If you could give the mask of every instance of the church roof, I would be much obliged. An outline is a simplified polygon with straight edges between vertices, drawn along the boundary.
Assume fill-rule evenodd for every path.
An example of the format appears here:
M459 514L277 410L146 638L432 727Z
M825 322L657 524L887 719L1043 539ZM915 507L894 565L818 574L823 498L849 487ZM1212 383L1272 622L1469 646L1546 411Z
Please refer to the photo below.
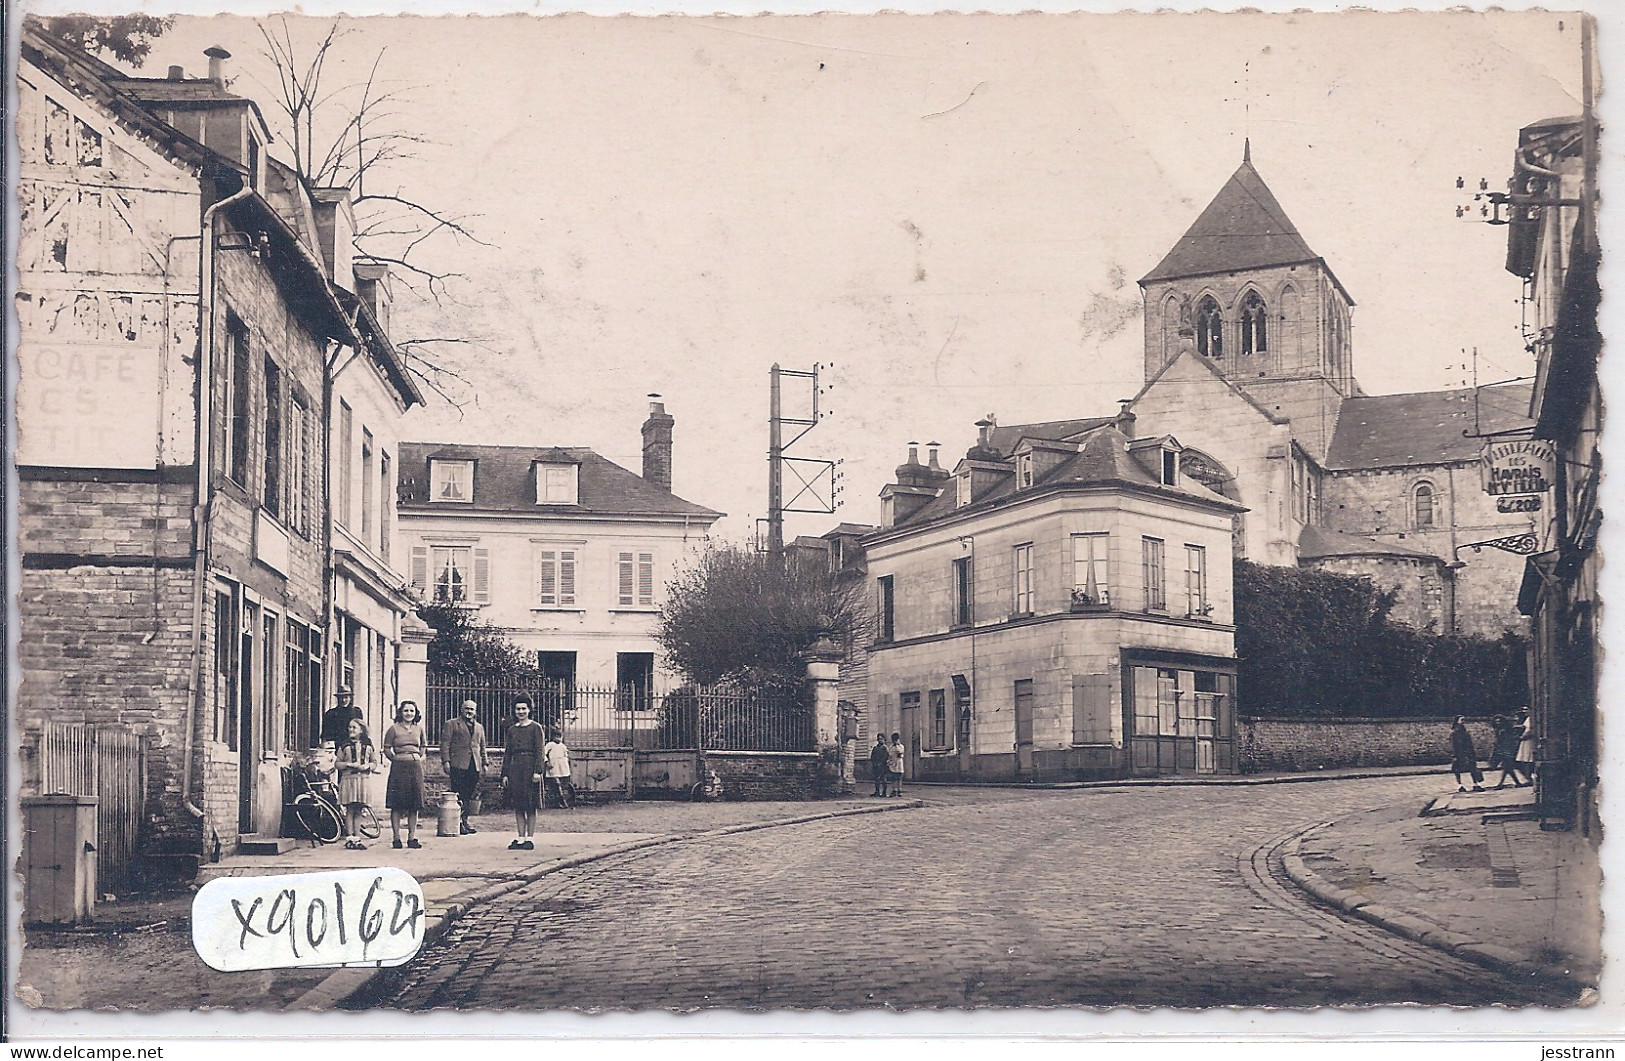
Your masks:
M1251 163L1249 153L1232 176L1168 254L1139 283L1174 278L1300 263L1320 260L1304 240Z
M1339 532L1313 525L1305 525L1300 533L1298 554L1300 560L1325 559L1340 557L1369 556L1390 556L1439 562L1440 558L1434 554L1394 544L1381 542L1376 539Z
M1478 457L1485 441L1479 436L1533 426L1528 414L1531 386L1524 384L1479 388L1476 415L1472 388L1403 394L1352 397L1343 401L1325 464L1327 470L1352 470L1471 461Z

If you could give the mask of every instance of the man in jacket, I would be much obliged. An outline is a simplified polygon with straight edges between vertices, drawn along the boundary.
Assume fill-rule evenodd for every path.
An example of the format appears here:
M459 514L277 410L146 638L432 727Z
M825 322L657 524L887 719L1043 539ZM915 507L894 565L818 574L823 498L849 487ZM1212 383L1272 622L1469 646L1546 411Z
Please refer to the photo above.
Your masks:
M461 804L460 833L465 835L477 832L467 819L483 772L487 764L486 736L482 725L476 718L477 704L472 700L465 700L461 706L461 714L448 720L443 729L440 744L442 764L448 774L450 787L459 797Z
M364 720L361 710L354 705L353 690L349 686L341 685L335 691L337 703L323 714L319 741L324 744L330 744L336 747L345 743L349 738L349 722L353 720Z
M869 759L874 787L873 796L878 797L885 796L887 791L888 767L890 752L884 733L877 734L875 745L871 751Z

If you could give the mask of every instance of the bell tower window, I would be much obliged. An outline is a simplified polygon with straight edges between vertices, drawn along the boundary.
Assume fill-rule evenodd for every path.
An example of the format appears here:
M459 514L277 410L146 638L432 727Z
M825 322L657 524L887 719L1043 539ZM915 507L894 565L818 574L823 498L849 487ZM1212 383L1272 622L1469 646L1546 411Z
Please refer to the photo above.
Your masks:
M1265 303L1256 291L1250 291L1243 299L1240 312L1241 355L1261 354L1267 351L1267 311Z
M1198 352L1205 356L1217 360L1223 358L1223 317L1218 303L1210 296L1204 296L1198 304L1194 319L1195 338Z

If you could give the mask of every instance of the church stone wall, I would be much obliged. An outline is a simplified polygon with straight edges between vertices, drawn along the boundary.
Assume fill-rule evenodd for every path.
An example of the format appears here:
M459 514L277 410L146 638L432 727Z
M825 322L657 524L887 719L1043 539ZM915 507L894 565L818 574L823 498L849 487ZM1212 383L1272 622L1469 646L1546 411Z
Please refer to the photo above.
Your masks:
M1499 514L1495 499L1483 493L1476 462L1328 472L1323 483L1323 520L1328 529L1374 538L1380 542L1432 554L1446 564L1461 561L1454 578L1454 620L1456 632L1494 638L1507 631L1526 632L1527 621L1517 613L1516 599L1524 568L1523 557L1490 548L1478 552L1457 548L1474 542L1529 532L1529 514ZM1417 527L1413 500L1416 486L1424 481L1434 488L1434 526Z
M1396 591L1396 602L1391 614L1392 619L1417 629L1433 632L1447 632L1449 623L1449 586L1441 564L1424 558L1410 559L1401 557L1345 556L1301 560L1302 567L1345 575L1369 578L1379 589Z
M1166 305L1171 294L1177 308L1187 297L1192 311L1203 294L1211 294L1222 308L1225 322L1224 357L1214 362L1226 376L1242 384L1266 376L1297 376L1321 373L1322 310L1328 294L1336 289L1316 263L1299 264L1157 281L1145 285L1145 369L1148 380L1179 351L1179 313ZM1257 290L1269 311L1266 353L1240 356L1241 338L1239 315L1241 300L1249 288ZM1283 303L1283 293L1289 285L1297 293L1296 308Z
M1296 564L1297 523L1290 520L1290 427L1272 423L1259 411L1200 365L1194 355L1178 363L1134 405L1137 434L1172 433L1185 447L1199 450L1222 464L1234 476L1238 500L1250 510L1241 515L1244 529L1241 555L1252 561L1280 565Z

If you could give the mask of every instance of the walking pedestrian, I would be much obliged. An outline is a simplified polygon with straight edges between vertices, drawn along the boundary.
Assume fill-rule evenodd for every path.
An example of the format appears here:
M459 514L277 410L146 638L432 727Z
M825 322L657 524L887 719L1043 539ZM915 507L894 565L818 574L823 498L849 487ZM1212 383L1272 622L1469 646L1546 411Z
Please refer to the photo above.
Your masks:
M351 719L348 724L347 741L337 749L336 759L339 776L338 798L346 813L346 849L364 850L366 845L359 839L359 822L362 809L370 803L371 780L378 770L378 759L376 750L364 724L358 719Z
M407 823L407 848L418 849L423 846L417 837L418 818L425 805L423 766L427 743L420 710L414 701L404 699L398 706L393 724L386 730L383 740L383 754L390 764L386 793L386 805L390 812L393 848L402 848L401 825L404 816Z
M893 732L888 752L888 761L887 765L890 790L889 795L895 797L901 796L906 752L900 733Z
M1467 788L1462 783L1464 773L1470 776L1473 782L1472 791L1482 792L1483 775L1477 766L1477 756L1471 734L1467 729L1465 716L1457 716L1451 730L1452 770L1458 783L1458 792L1466 792Z
M461 706L461 714L447 721L442 733L440 745L442 764L448 775L450 788L458 795L461 805L460 835L476 834L477 829L469 822L481 777L487 766L486 735L482 724L476 719L477 703L466 699Z
M1537 750L1537 739L1534 733L1534 722L1526 707L1520 714L1520 738L1515 755L1515 767L1517 772L1521 772L1530 784L1533 783Z
M555 727L548 730L548 739L543 749L544 778L547 794L551 796L560 809L571 809L573 805L573 788L569 750L562 740L561 731Z
M873 797L884 797L888 791L890 750L884 732L877 734L875 745L870 753L869 760L873 783Z
M1500 769L1502 774L1495 787L1503 788L1508 778L1512 779L1516 787L1525 787L1525 783L1519 779L1516 768L1517 749L1521 739L1521 729L1512 720L1504 716L1496 716L1492 723L1495 733L1492 755L1487 770Z
M521 698L513 704L513 721L509 724L504 744L503 781L508 804L515 814L516 837L508 846L509 850L533 850L534 819L538 801L538 792L541 780L541 761L544 744L541 727L531 717L531 704L528 698Z

